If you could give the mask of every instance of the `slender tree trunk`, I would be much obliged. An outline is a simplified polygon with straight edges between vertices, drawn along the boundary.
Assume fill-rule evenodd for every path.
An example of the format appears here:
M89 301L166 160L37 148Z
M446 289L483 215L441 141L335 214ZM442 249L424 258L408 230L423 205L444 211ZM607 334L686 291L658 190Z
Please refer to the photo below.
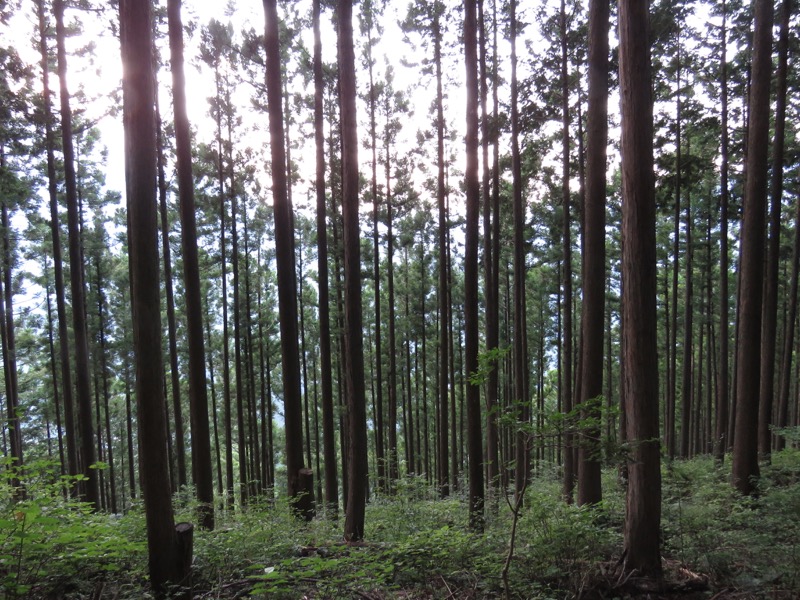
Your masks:
M89 363L88 336L86 317L85 289L81 246L80 221L75 166L70 98L66 77L67 73L63 0L54 0L53 8L56 19L57 49L61 107L62 140L68 220L71 294L72 305L77 396L82 459L82 470L87 480L82 482L83 496L88 503L99 506L98 470L89 467L95 463L95 451L93 443L93 433Z
M68 327L66 313L65 288L60 237L61 237L58 209L57 184L55 165L55 138L53 130L53 118L50 95L48 56L46 38L46 27L44 7L44 0L37 0L37 11L39 22L39 46L41 57L43 88L43 103L47 156L48 188L56 300L56 306L58 322L59 352L64 411L64 422L66 433L66 472L73 476L78 474L77 443L77 432L74 420L74 413L72 377L70 365Z
M167 310L169 359L172 399L175 427L175 453L177 461L178 479L179 488L185 486L187 482L185 440L182 411L180 388L180 375L178 369L178 358L175 307L173 284L171 252L167 206L167 187L164 164L163 142L161 130L162 126L157 93L155 107L157 123L156 132L158 187L158 197L160 216L164 284Z
M744 206L740 251L741 297L738 313L739 331L737 350L738 362L736 384L736 420L733 459L733 484L740 493L748 495L754 492L759 474L757 437L758 423L758 403L760 384L760 368L764 259L765 213L767 189L767 164L769 125L773 2L766 0L756 0L754 12L755 18L753 39L752 74L749 104L749 124Z
M367 483L367 442L363 347L362 332L363 328L361 294L360 244L358 208L358 144L356 116L356 90L352 22L352 4L347 0L341 0L338 4L338 37L342 147L342 196L344 236L346 350L348 355L346 375L348 391L349 432L348 465L348 491L344 535L347 540L356 541L364 538L364 524Z
M156 142L153 100L155 94L152 53L152 19L150 3L123 0L120 9L122 52L126 75L123 86L126 144L126 174L128 202L128 235L132 276L131 291L136 373L136 388L140 442L139 447L149 554L149 569L151 584L158 597L165 597L169 583L181 585L191 565L180 560L167 470L164 410L166 404L162 386L163 378L159 284L152 274L158 271L157 218L155 190L156 172Z
M788 30L791 11L790 0L783 0L780 20L779 49L775 114L775 131L773 145L770 196L769 237L767 252L763 312L761 362L758 427L758 450L761 459L769 462L772 444L773 404L777 342L776 338L778 298L778 284L780 253L781 208L782 204L786 107L787 94Z
M681 200L681 178L682 166L681 151L682 147L681 138L681 115L682 107L680 90L681 86L680 45L678 41L678 54L679 66L677 76L676 115L676 149L673 250L671 332L670 379L668 383L665 431L665 440L669 460L673 460L676 453L676 426L677 386L677 376L678 302L678 287L680 256L680 222ZM686 379L691 375L686 356L687 347L684 339L684 354L683 371Z
M478 370L479 323L478 308L478 277L479 211L480 185L478 175L478 101L477 18L475 0L470 0L465 4L464 37L467 94L466 153L465 183L466 187L466 211L465 282L465 374L468 378ZM471 528L477 531L483 531L484 487L482 457L482 434L479 384L468 381L466 388L466 400L468 433L467 438L469 469L469 517Z
M511 45L511 107L514 232L514 394L513 399L519 427L524 427L528 419L528 414L526 408L528 400L528 371L527 348L525 343L526 313L525 277L526 273L524 250L524 222L525 216L522 191L521 164L520 160L518 98L516 40L517 34L516 1L512 0L510 7ZM527 485L528 467L527 435L521 428L516 435L516 461L515 492L518 498L517 503L522 502L520 497ZM567 347L567 355L572 351ZM566 379L572 379L569 374ZM570 474L570 486L572 478Z
M223 363L223 393L225 438L226 504L231 509L234 503L234 482L231 397L229 347L227 274L225 187L225 172L223 155L222 132L221 86L218 68L215 68L216 114L215 113L216 126L218 169L217 175L219 188L220 232L221 297L223 326L222 337Z
M279 314L281 340L286 446L287 487L289 496L300 516L309 521L313 516L313 490L303 489L301 471L306 468L303 463L302 411L300 381L300 361L298 343L298 322L294 260L294 233L292 209L288 196L283 114L281 100L282 81L279 41L279 27L276 0L264 0L265 20L265 42L267 61L267 85L273 185L273 196L275 227L276 257L278 276Z
M439 303L438 310L439 332L438 404L439 408L438 447L438 482L441 497L446 497L450 494L448 447L448 392L449 388L448 375L448 339L447 330L449 305L446 291L448 287L447 270L447 251L449 232L449 227L446 210L444 140L444 123L442 81L441 31L439 10L434 13L433 29L434 51L434 65L436 77L436 90L437 170L438 241L438 264L439 284L438 289Z
M720 69L721 91L721 109L720 186L721 190L720 205L720 287L719 295L720 301L720 349L716 403L716 424L714 446L714 455L717 462L721 465L727 448L728 413L729 397L729 339L730 335L729 296L728 208L729 198L728 169L728 97L727 74L727 22L726 1L722 1L722 29Z
M375 407L377 486L380 491L387 489L386 474L387 463L384 446L383 387L383 361L381 331L380 255L379 222L379 203L377 177L377 138L376 101L377 91L374 85L373 74L373 62L372 50L374 43L372 35L373 29L373 12L372 6L364 9L369 23L367 44L365 50L368 54L370 139L371 155L371 191L373 202L373 268L375 315L375 390L376 394ZM390 350L390 356L394 355Z
M168 0L168 15L177 167L178 173L179 205L184 282L184 288L189 361L189 400L193 480L197 489L200 526L207 529L214 529L213 494L207 388L205 365L205 352L203 336L202 307L193 180L191 158L191 139L186 104L182 28L180 9L180 0ZM219 466L219 449L215 412L215 444Z
M387 270L389 339L388 344L389 371L388 376L388 471L389 482L388 487L390 491L394 491L399 475L399 465L397 433L397 364L396 355L398 351L396 337L396 319L394 285L394 269L393 265L394 245L391 187L389 149L388 136L385 141L386 161L385 167L386 187L387 230Z
M599 398L603 389L603 350L605 315L606 255L605 251L606 203L606 152L608 137L608 64L609 0L591 0L589 10L589 29L587 138L586 193L584 207L584 241L583 276L581 388L580 402L584 404ZM578 481L578 505L595 504L602 501L600 444L590 442L600 437L600 427L585 432L588 437L579 448ZM584 414L600 422L600 403ZM609 424L606 437L611 437ZM610 393L605 401L610 402Z
M64 452L61 412L61 396L58 375L58 368L55 349L53 319L49 275L46 257L45 259L44 271L46 275L46 295L48 330L48 343L51 361L51 375L53 387L53 397L55 412L60 468L60 474L63 475L67 473L68 466Z
M217 416L217 404L216 389L214 379L214 364L212 348L212 341L210 325L210 318L206 314L206 332L208 343L208 362L209 384L211 392L213 430L217 472L218 495L223 496L224 492L222 478L221 450L219 440L219 436Z
M235 179L232 132L232 118L229 113L226 117L227 127L227 150L230 154L228 160L230 182L228 191L230 196L231 214L230 224L231 230L231 250L234 326L234 358L237 434L237 442L239 459L240 501L242 508L248 503L247 446L244 411L244 403L245 397L242 348L242 339L239 264L240 260L240 255L238 243L238 192ZM226 89L225 105L230 107L230 90Z
M110 507L113 514L118 512L115 469L109 403L110 405L109 373L107 364L106 323L100 256L98 255L96 263L99 342L100 346L100 369L101 373L105 421L107 456L110 499Z
M690 449L691 431L689 426L691 413L699 397L695 397L692 392L693 320L693 269L694 251L692 235L693 223L691 213L691 201L690 196L687 192L686 197L686 262L685 285L683 361L683 377L681 389L681 419L680 456L687 459L690 455Z
M631 447L628 469L627 514L624 528L625 570L644 576L661 577L661 562L659 536L661 501L660 450L658 417L658 366L657 355L655 201L653 165L653 112L647 4L632 0L619 0L619 70L622 128L621 142L622 170L623 261L622 265L625 409L627 416L627 440Z
M325 505L335 519L338 512L338 480L335 447L331 346L329 284L326 201L325 194L325 169L323 115L323 101L324 85L322 67L320 21L320 0L314 0L313 5L314 49L314 83L315 87L314 108L314 121L316 160L316 178L318 269L320 348L322 407L323 433L323 447L325 470ZM380 411L376 418L381 422Z

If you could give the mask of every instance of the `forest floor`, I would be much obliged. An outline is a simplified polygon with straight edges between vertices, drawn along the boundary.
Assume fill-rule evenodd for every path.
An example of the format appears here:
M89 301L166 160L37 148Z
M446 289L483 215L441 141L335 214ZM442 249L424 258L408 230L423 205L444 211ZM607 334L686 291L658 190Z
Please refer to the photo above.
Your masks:
M473 534L467 527L466 501L458 495L441 501L421 479L405 479L393 497L373 497L368 506L365 543L345 544L341 537L342 520L320 519L301 525L281 502L248 506L247 510L219 514L215 531L195 531L192 597L198 599L268 598L395 599L539 598L588 599L624 598L734 600L800 598L800 451L788 450L773 456L772 465L763 469L759 496L743 499L731 489L729 467L716 468L709 457L677 462L663 467L661 540L665 579L660 585L623 574L621 563L624 488L613 468L603 472L604 503L590 510L567 505L560 499L560 482L556 468L540 469L531 483L519 519L516 546L505 578L503 572L509 550L511 511L504 498L489 500L485 533ZM6 493L0 499L0 598L90 598L94 600L148 597L144 519L139 506L122 516L92 514L75 502L66 502L41 473L39 481L28 482L29 500L14 504ZM190 489L178 497L179 520L191 521Z

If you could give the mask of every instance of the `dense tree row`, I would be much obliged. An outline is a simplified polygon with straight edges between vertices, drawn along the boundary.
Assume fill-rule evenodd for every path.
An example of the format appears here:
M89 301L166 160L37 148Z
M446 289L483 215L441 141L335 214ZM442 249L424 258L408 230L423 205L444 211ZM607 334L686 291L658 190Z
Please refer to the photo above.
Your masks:
M602 501L601 466L620 465L627 484L626 567L659 575L660 462L712 453L720 463L732 451L733 485L746 495L757 490L759 463L794 440L800 421L796 324L800 236L797 188L796 18L792 3L683 0L551 2L536 7L484 0L455 5L442 0L280 3L264 0L262 30L230 4L223 19L182 22L180 1L121 0L118 11L88 2L3 3L0 90L0 324L6 416L1 439L9 468L47 457L70 482L63 491L110 512L124 511L144 495L154 585L181 579L187 566L178 559L185 531L175 531L171 495L186 486L199 499L198 525L213 529L215 510L246 510L248 503L287 495L302 518L345 515L344 536L353 541L369 535L364 506L371 496L400 494L402 482L417 479L441 496L464 492L474 529L507 493L519 512L526 489L549 464L560 469L565 501L591 505ZM77 23L85 18L121 47L126 200L108 183L107 128L119 107L119 91L92 82L90 68L109 70ZM186 84L201 76L204 98Z

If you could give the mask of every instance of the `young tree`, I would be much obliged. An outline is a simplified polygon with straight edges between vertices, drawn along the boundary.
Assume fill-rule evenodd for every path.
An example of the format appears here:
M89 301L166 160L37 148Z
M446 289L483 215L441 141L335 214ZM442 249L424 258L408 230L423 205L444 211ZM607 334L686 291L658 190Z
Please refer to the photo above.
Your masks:
M126 141L126 177L131 284L131 293L136 373L136 390L139 429L140 473L145 504L151 584L158 597L165 597L169 584L182 584L191 566L191 556L180 553L181 541L175 528L167 466L165 408L162 355L159 281L153 275L158 269L157 220L155 191L156 171L156 148L152 46L152 19L150 2L142 0L123 0L120 5L121 44L124 69L123 104Z
M342 141L342 201L344 244L345 288L345 335L347 357L346 374L348 394L348 488L344 535L347 540L354 541L363 539L368 470L367 455L366 407L362 330L361 273L359 223L359 189L355 64L353 44L352 13L352 4L350 0L338 0L338 41L340 88L340 106Z
M659 439L656 292L655 196L653 154L653 105L652 101L648 3L635 0L619 0L619 74L622 125L621 146L623 242L622 285L622 309L625 376L624 380L625 410L627 414L627 441L629 445L627 508L624 530L625 568L644 576L661 577L661 563L659 535L661 505L660 444Z
M732 466L733 484L740 493L748 495L754 492L759 474L757 437L760 376L765 224L769 125L773 4L772 0L756 0L754 12L753 48L750 91L746 173L740 255L740 296L738 316L737 368L736 379L736 418Z

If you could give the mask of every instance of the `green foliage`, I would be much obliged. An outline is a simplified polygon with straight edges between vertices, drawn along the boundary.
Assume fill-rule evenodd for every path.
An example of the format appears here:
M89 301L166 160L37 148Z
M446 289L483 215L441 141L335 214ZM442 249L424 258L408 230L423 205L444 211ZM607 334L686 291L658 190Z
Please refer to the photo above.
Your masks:
M145 548L140 520L110 515L93 514L87 504L63 497L78 479L59 475L55 463L44 461L30 464L22 468L10 468L7 459L0 483L0 587L7 598L38 597L63 594L65 590L79 588L97 578L140 576L144 572ZM12 486L18 479L20 487Z
M663 509L665 552L697 571L707 574L719 586L734 586L753 595L792 597L800 592L800 578L796 566L800 560L800 452L792 449L773 455L773 465L763 467L759 498L743 498L729 485L730 471L729 465L717 468L709 456L672 464L665 475L663 493Z
M417 477L402 481L393 497L374 496L367 510L367 543L349 545L341 540L341 522L323 519L301 524L292 514L286 500L277 499L254 500L245 511L218 511L218 527L213 531L195 530L193 583L195 596L222 598L249 596L265 598L331 597L474 597L575 598L596 588L601 595L615 591L607 573L613 572L622 548L625 491L614 468L603 474L604 502L591 508L566 505L561 496L558 465L540 465L528 488L518 522L517 545L510 567L507 590L500 584L513 516L505 504L487 514L486 529L480 536L468 530L466 498L457 494L442 500ZM741 498L729 485L729 466L718 467L711 458L677 461L664 467L662 535L666 574L686 570L705 575L714 589L734 587L750 597L796 597L800 591L800 577L795 566L800 560L800 450L790 449L773 455L772 464L764 467L758 498ZM87 505L64 497L64 490L75 482L59 475L53 463L38 463L13 472L6 463L0 489L0 596L9 598L90 597L103 587L121 599L147 596L145 523L138 504L125 516L92 513ZM194 520L195 502L189 487L175 498L178 520ZM18 478L21 488L11 487Z

